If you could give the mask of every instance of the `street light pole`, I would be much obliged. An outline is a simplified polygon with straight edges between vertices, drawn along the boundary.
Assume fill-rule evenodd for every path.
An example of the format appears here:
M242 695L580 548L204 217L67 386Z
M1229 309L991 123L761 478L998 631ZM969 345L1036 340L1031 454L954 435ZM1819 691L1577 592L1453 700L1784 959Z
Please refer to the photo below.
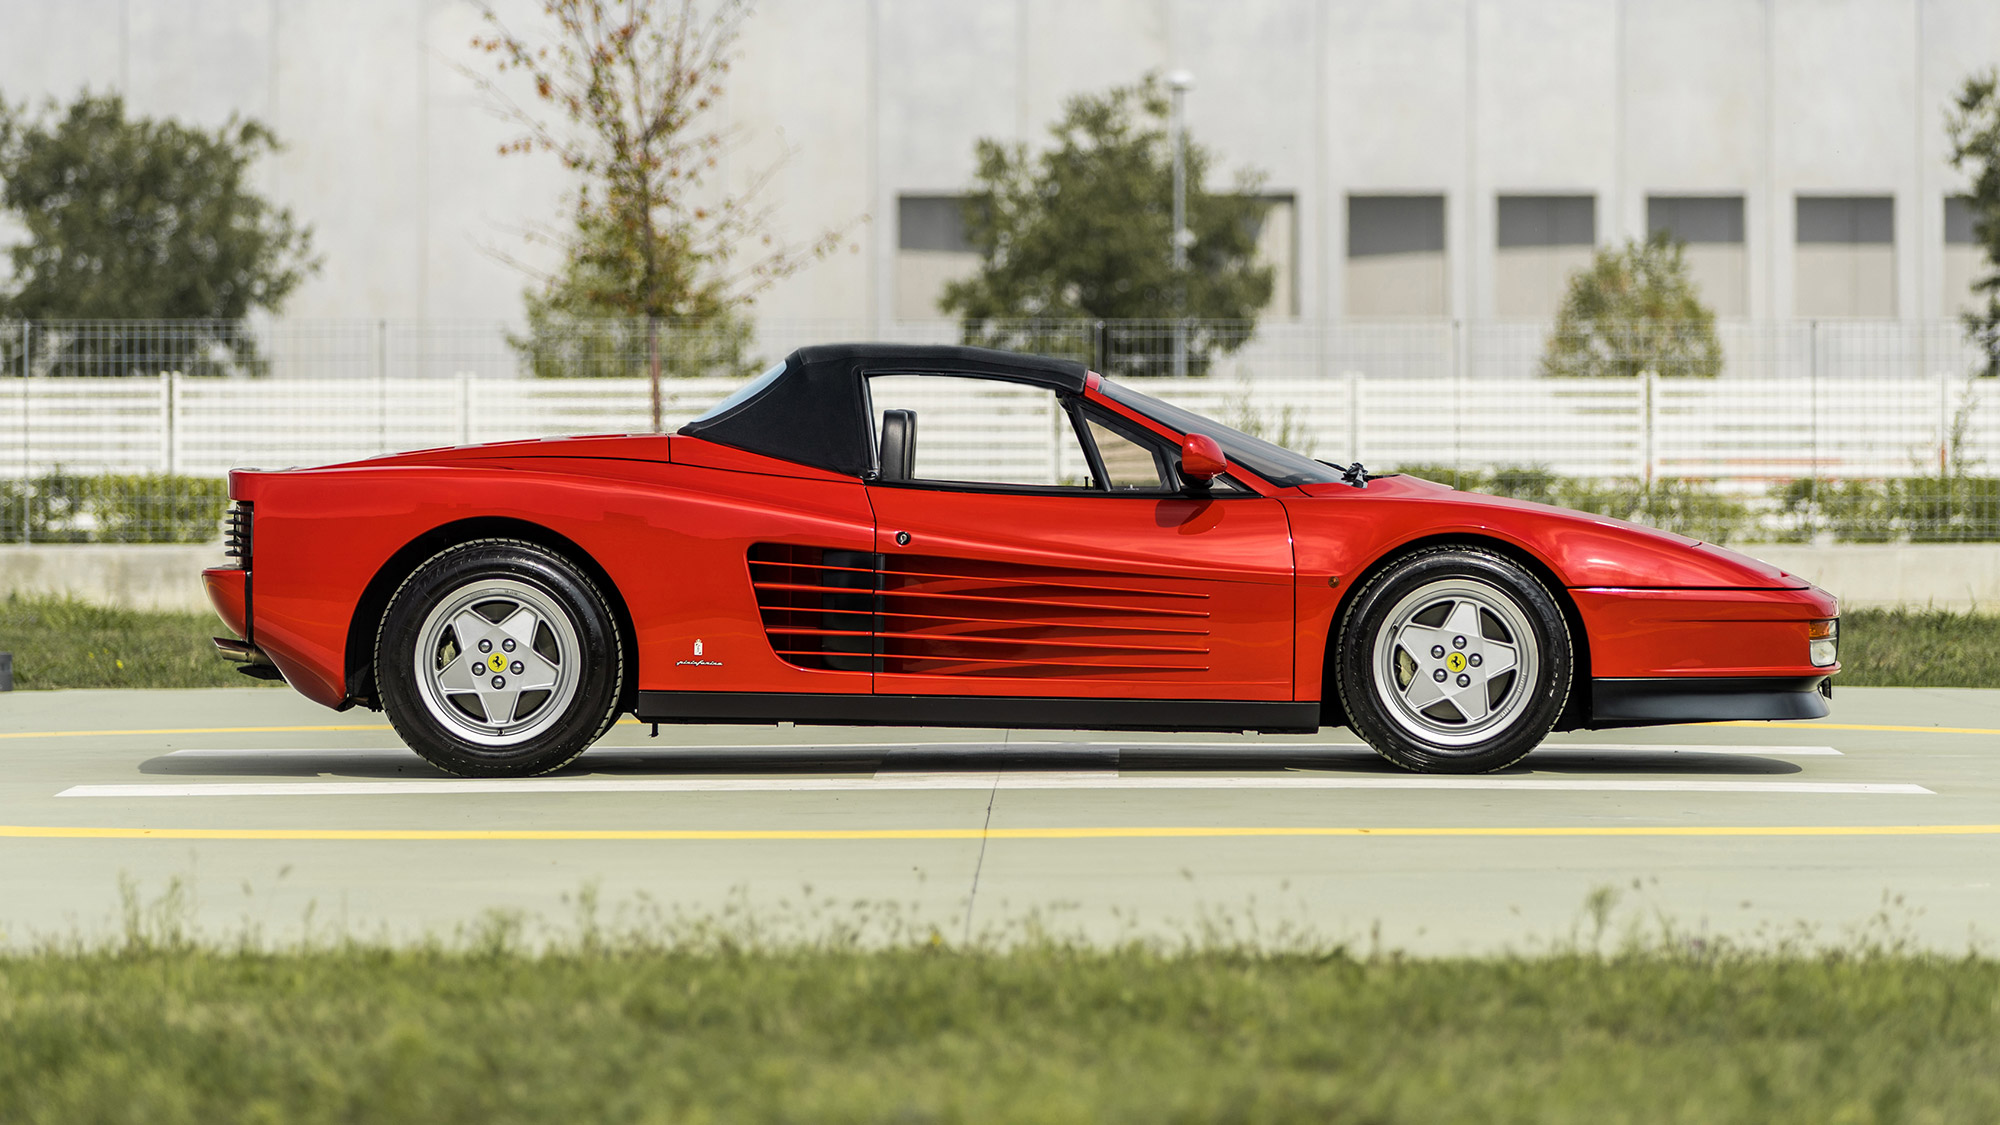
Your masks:
M1184 101L1186 92L1194 85L1193 75L1186 70L1176 70L1169 75L1167 81L1172 92L1171 101L1170 128L1172 135L1172 267L1175 277L1175 315L1173 339L1172 375L1183 378L1187 373L1188 336L1186 311L1187 289L1186 282L1187 252L1193 236L1186 226L1186 190Z

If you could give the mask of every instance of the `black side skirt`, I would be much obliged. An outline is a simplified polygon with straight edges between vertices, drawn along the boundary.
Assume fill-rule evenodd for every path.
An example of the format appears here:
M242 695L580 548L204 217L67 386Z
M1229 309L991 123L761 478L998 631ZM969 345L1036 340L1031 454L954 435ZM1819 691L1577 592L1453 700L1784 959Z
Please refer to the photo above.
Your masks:
M794 723L871 726L954 726L1044 729L1162 731L1259 731L1267 733L1309 733L1319 730L1320 706L1318 702L1250 702L1232 701L772 693L640 691L635 714L641 722L678 723Z
M1655 679L1594 679L1591 683L1593 717L1589 728L1732 720L1785 720L1821 718L1829 713L1830 684L1826 676L1774 677Z

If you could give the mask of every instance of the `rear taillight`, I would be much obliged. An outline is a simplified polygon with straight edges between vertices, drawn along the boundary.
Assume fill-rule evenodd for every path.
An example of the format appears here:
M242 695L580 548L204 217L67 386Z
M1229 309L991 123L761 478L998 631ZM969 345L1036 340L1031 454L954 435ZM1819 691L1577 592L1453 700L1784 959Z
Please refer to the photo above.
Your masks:
M236 562L237 567L246 570L251 569L253 550L253 515L251 501L233 501L228 512L225 522L225 554Z

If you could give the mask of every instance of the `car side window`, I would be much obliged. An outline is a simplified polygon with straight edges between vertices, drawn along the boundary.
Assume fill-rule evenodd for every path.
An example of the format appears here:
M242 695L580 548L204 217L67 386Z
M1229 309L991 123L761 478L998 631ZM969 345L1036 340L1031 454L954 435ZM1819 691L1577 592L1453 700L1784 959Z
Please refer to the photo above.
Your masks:
M1178 455L1167 440L1141 429L1122 419L1112 420L1092 407L1085 407L1080 411L1104 468L1112 492L1158 492L1175 493L1179 492ZM1210 484L1209 496L1255 495L1228 475L1216 477Z
M1087 429L1101 459L1108 489L1112 491L1160 490L1168 487L1169 474L1157 447L1143 444L1113 429L1095 416L1085 415Z
M944 375L884 374L867 379L876 429L878 480L1088 490L1097 488L1089 460L1064 405L1052 390L996 380Z

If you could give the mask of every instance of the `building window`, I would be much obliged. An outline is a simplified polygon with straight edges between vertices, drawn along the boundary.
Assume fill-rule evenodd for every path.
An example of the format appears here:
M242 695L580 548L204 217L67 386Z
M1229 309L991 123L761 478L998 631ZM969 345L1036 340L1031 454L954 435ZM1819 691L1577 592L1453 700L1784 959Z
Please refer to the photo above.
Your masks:
M1974 312L1981 306L1981 296L1972 288L1986 270L1985 255L1974 234L1974 217L1969 198L1953 195L1944 199L1944 307L1947 312L1962 314Z
M1570 275L1591 265L1595 240L1595 200L1589 195L1520 195L1499 197L1494 302L1496 315L1507 317L1549 317L1559 309Z
M1347 202L1347 257L1345 283L1346 314L1355 317L1440 316L1448 314L1448 277L1446 272L1444 201L1443 195L1349 195Z
M1896 315L1895 249L1893 235L1893 200L1889 197L1800 197L1796 200L1795 312L1802 317L1887 317Z
M945 316L938 303L947 284L975 274L981 259L967 241L962 214L961 197L954 195L900 195L897 213L896 318L915 321Z
M1703 301L1718 316L1741 317L1748 314L1744 210L1743 196L1649 196L1648 201L1648 235L1665 235L1684 244L1686 267Z
M1258 263L1272 267L1274 273L1271 297L1262 311L1263 315L1277 317L1296 317L1299 313L1297 293L1297 230L1295 197L1289 194L1263 196L1265 210L1254 231Z

